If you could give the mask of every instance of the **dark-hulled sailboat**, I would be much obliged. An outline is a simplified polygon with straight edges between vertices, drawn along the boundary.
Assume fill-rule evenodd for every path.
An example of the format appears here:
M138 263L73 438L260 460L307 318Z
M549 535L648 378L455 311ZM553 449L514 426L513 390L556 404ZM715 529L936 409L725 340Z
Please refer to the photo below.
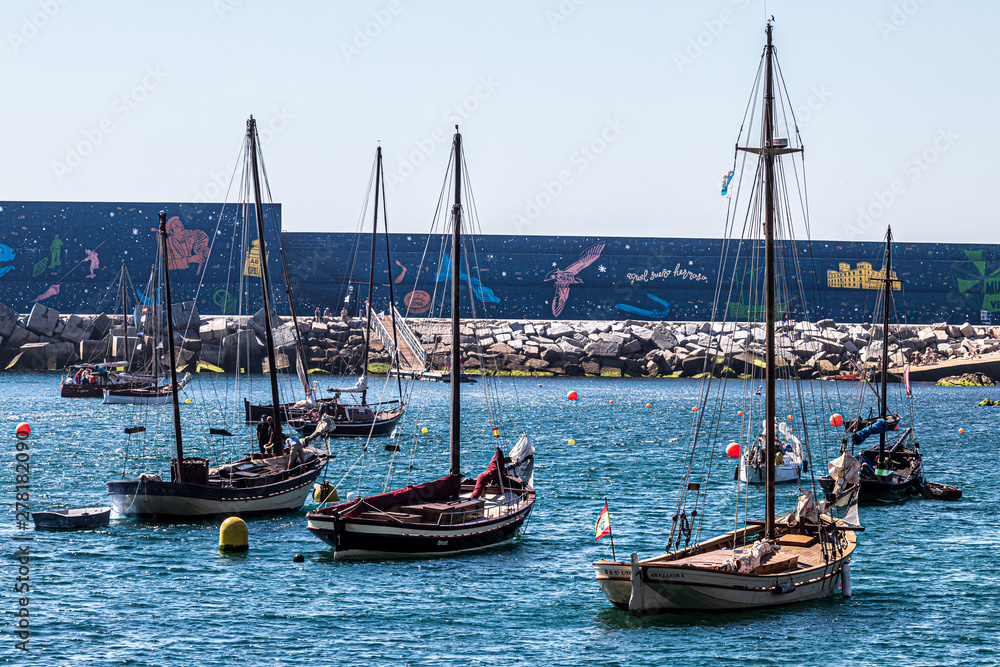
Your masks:
M318 537L334 547L334 558L412 557L448 555L494 547L508 543L516 538L530 515L535 499L532 475L534 450L527 435L523 435L506 456L498 447L488 469L475 480L463 480L461 469L461 382L457 379L461 369L457 363L451 367L450 442L449 470L447 475L435 480L320 508L307 514L308 528ZM460 359L460 300L463 210L462 195L463 138L456 128L453 142L454 180L454 200L451 214L453 261L451 267L451 353L453 359Z
M897 502L915 496L945 500L958 500L962 494L957 487L928 482L923 478L923 460L912 421L908 426L899 412L888 411L888 392L890 360L890 317L893 301L893 292L900 289L900 281L894 276L892 256L892 233L889 227L886 234L882 277L874 279L882 283L879 299L881 303L881 325L872 327L874 332L880 332L881 346L878 362L879 389L876 396L878 415L870 407L868 416L860 414L871 393L876 393L872 383L861 381L857 403L858 416L843 424L846 436L843 449L852 453L873 435L878 435L878 446L857 450L856 457L861 465L859 502ZM831 494L836 482L828 475L818 479L824 491ZM908 378L904 376L904 382L901 388L905 388L907 402L911 395Z
M301 509L315 481L327 463L327 454L312 447L298 446L287 452L272 451L268 454L247 454L232 463L211 467L207 459L185 456L177 391L178 386L172 318L166 317L176 458L171 461L171 479L165 480L157 474L144 473L135 478L107 482L108 493L115 509L123 516L156 520L198 519L237 515L246 516L295 512ZM260 191L256 124L252 116L247 123L246 153L253 181L254 208L262 256L266 257L263 208ZM276 368L271 312L270 284L266 262L261 262L261 278L266 326L265 337L270 368ZM167 250L166 213L159 213L159 231L162 249L162 261L166 267ZM272 405L280 406L276 373L270 373ZM273 417L278 430L273 440L280 447L284 440L275 406ZM166 303L171 304L169 272L164 269ZM224 429L211 428L211 435L226 437L233 435ZM145 426L125 428L128 435L144 432Z

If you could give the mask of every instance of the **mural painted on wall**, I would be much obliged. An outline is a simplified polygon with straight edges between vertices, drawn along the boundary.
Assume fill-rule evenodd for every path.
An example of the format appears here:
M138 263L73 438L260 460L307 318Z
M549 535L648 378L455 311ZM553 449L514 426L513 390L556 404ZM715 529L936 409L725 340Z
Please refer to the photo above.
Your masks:
M147 282L159 251L158 212L163 209L168 214L168 260L177 301L197 299L200 313L238 312L240 281L235 277L242 267L232 267L236 206L223 213L221 204L38 202L1 202L0 207L0 300L19 312L28 312L35 302L66 312L107 312L120 297L116 280L119 265L124 262L135 288L144 293L149 292ZM255 312L261 302L259 294L254 299L251 287L260 292L258 283L245 286L244 311ZM273 216L280 229L280 207L275 206L274 213L265 210L265 217ZM275 292L276 302L284 298L281 292ZM204 277L202 291L196 290Z
M236 246L233 222L218 204L0 202L0 301L23 313L38 301L63 312L109 312L116 296L115 274L122 260L142 293L157 253L157 211L165 210L171 223L170 260L176 300L198 299L197 308L203 314L252 314L260 307L259 278L251 274L239 280L247 267L247 249ZM462 264L462 316L471 315L473 298L478 316L535 319L642 319L703 320L711 318L723 244L720 240L617 237L554 237L493 235L477 238L478 267ZM901 283L897 298L910 322L980 322L980 311L1000 312L1000 246L895 243L896 277ZM281 236L300 312L311 312L317 307L358 314L361 307L356 286L367 283L370 249L356 253L356 234L283 232ZM818 241L798 244L800 265L782 264L780 274L799 277L806 300L817 308L809 315L853 323L871 319L871 289L832 287L829 273L872 268L868 284L877 279L883 244ZM378 237L375 302L380 311L388 305L390 283L399 309L415 315L439 315L451 265L420 266L425 250L442 239L418 234L390 234L391 262L386 267L385 238ZM760 309L757 301L740 287L724 283L732 316L746 316ZM778 298L789 318L802 316L796 289ZM279 283L281 274L278 253L267 252L271 274ZM275 288L275 304L284 313L283 290ZM275 221L280 229L280 208L275 206ZM268 251L277 239L266 239Z
M885 279L885 268L875 270L870 262L858 262L856 268L852 269L849 263L844 262L839 264L839 270L827 270L827 286L832 288L876 290L882 290ZM891 271L890 279L892 283L892 289L898 291L903 288L898 279L896 271Z
M589 266L598 259L606 244L600 243L592 246L583 251L578 259L563 269L557 269L550 271L544 279L546 281L554 281L555 293L552 302L552 316L558 318L568 301L570 289L574 284L582 284L583 280L576 275Z
M967 249L963 251L966 261L957 262L952 265L952 270L959 291L971 306L992 313L1000 312L1000 264L993 253L979 249L977 250Z

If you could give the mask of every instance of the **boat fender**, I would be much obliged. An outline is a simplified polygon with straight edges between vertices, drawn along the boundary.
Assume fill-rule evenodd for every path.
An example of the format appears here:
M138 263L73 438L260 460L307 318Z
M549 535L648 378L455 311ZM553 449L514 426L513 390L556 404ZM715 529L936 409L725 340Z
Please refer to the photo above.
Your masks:
M779 594L786 594L794 592L796 587L794 583L790 582L786 582L778 584L772 589L774 593Z
M809 469L809 465L808 460L804 459L803 459L802 464L802 473L807 473Z
M842 596L846 598L850 598L852 594L852 587L850 565L849 561L843 564L841 571Z

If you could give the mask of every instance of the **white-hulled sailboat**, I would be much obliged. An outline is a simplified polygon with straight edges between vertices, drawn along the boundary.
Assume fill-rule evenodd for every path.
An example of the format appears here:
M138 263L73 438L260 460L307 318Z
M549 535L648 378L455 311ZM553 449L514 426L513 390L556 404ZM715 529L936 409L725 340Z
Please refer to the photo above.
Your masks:
M829 464L829 472L836 481L831 504L814 502L815 490L801 489L795 510L779 515L775 509L775 468L779 429L778 374L790 375L790 366L776 355L776 304L788 271L778 268L775 236L791 212L788 199L776 193L786 176L778 157L802 151L800 146L790 148L786 139L775 137L775 65L771 22L767 22L767 42L757 79L763 82L763 102L760 144L755 147L737 145L737 151L759 156L747 173L753 174L752 192L745 210L744 236L731 244L720 265L719 303L731 305L738 275L757 275L756 267L747 273L745 260L763 259L763 281L754 281L764 294L749 294L749 308L735 310L756 315L756 304L763 303L764 429L757 438L772 445L762 447L765 497L763 520L749 519L748 488L736 482L733 530L704 540L700 537L707 512L706 492L720 484L710 479L712 454L718 455L720 440L732 426L731 404L724 400L727 379L708 379L704 381L665 554L642 560L634 552L629 563L602 559L593 563L600 588L612 603L636 614L690 611L735 611L789 604L829 596L843 589L845 596L850 594L849 564L856 546L857 518L858 462L847 454ZM787 379L781 388L788 399L780 404L784 409L802 400L794 380ZM717 322L721 331L736 318L726 306ZM742 390L746 395L756 384L752 378L742 381ZM727 297L723 276L731 271L732 280ZM743 424L759 424L758 417L747 416ZM737 195L733 210L741 211ZM694 462L700 459L705 463L700 469Z

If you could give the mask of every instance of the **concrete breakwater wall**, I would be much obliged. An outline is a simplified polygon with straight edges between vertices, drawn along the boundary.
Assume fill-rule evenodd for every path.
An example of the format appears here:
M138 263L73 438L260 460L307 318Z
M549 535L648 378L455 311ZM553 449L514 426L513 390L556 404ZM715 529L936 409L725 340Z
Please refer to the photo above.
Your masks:
M519 374L692 377L708 370L716 375L742 375L759 365L763 352L763 329L756 326L684 322L608 321L491 321L464 324L461 330L462 363L466 371L495 370ZM28 315L20 315L0 303L0 368L31 369L59 370L73 364L123 358L126 342L132 358L147 362L157 351L151 334L156 319L165 331L165 314L150 307L138 330L130 320L127 340L120 315L64 315L37 303ZM263 312L250 316L200 316L191 302L172 307L179 364L191 367L199 360L230 371L260 372L265 366ZM838 324L829 319L816 322L780 322L776 350L779 359L802 379L837 375L854 370L850 360L874 361L881 357L881 333L878 326ZM973 358L1000 350L1000 327L941 324L922 326L890 326L889 353L891 366L931 359L938 361ZM309 367L337 374L358 372L363 358L365 320L356 318L305 318L298 319ZM444 368L450 347L450 323L442 320L415 319L408 321L433 368ZM278 367L294 366L294 331L287 317L274 330ZM386 364L391 358L380 341L374 338L368 362Z

